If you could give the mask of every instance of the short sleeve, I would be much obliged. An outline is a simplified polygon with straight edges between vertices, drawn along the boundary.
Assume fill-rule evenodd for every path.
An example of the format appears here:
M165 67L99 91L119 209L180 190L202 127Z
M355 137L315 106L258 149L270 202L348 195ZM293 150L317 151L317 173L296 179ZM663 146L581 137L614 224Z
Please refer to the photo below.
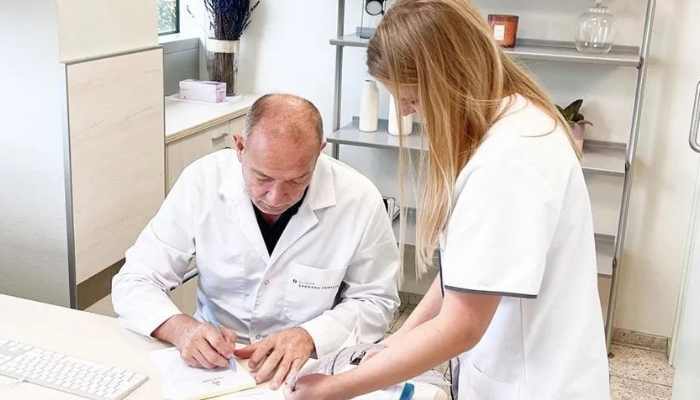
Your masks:
M545 179L534 167L514 161L496 165L485 165L477 167L466 176L450 217L444 238L441 265L445 289L519 297L532 298L538 296L546 267L548 254L559 216L559 212L554 193Z

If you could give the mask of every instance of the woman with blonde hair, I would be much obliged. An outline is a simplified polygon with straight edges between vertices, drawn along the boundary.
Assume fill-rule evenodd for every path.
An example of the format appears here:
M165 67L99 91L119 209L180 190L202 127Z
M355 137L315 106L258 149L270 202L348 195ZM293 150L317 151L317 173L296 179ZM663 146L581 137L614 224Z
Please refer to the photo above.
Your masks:
M569 129L542 89L497 46L477 9L466 0L399 0L386 14L369 44L367 62L370 74L384 84L398 100L401 114L417 112L422 116L428 148L417 226L417 253L423 265L430 264L436 249L440 248L440 274L402 328L384 341L387 347L351 371L332 376L312 375L301 378L287 393L288 399L347 399L407 380L453 358L453 395L460 400L549 400L609 400L608 368L598 292L593 225L590 202L578 156L573 147Z

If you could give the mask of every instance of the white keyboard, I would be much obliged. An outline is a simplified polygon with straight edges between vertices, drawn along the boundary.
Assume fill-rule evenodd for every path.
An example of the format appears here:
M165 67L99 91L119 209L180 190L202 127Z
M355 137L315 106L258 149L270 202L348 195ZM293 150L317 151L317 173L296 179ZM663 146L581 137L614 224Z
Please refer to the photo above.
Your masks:
M127 370L106 366L38 348L15 341L0 338L0 374L5 376L94 400L120 400L124 398L147 380L147 376L131 372Z

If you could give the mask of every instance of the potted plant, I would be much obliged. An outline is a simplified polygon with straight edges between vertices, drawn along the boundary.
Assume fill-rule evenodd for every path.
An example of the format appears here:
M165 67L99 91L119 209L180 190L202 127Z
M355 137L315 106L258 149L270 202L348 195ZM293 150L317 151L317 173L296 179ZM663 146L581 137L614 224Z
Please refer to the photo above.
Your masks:
M572 130L574 142L580 152L582 152L583 148L585 129L586 125L593 125L590 121L586 120L584 116L580 111L583 103L583 99L578 99L564 108L557 105L557 108L563 117L569 124Z
M207 53L207 65L211 80L227 83L227 96L235 96L238 91L237 75L238 69L239 45L241 36L250 23L252 13L259 4L260 0L255 1L245 0L203 0L209 17L209 35L206 43Z

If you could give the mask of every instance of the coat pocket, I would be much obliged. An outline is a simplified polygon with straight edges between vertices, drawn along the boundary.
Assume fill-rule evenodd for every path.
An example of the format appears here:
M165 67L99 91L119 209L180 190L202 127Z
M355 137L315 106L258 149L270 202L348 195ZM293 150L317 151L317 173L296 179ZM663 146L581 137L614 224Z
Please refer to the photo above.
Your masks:
M458 396L460 400L519 400L518 384L514 383L503 382L495 380L481 371L469 360L462 360L460 369L464 369L464 371L460 371L459 392Z
M285 311L290 320L299 324L315 318L331 308L346 272L346 268L318 268L294 263L290 268L285 299Z

